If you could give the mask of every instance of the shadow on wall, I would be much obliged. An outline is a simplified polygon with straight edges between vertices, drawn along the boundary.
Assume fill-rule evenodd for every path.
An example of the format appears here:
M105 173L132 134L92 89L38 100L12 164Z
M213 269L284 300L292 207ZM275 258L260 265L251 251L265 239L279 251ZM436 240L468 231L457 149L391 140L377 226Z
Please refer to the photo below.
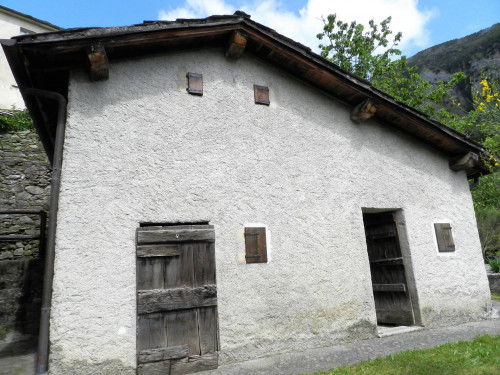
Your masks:
M39 259L26 259L24 260L9 260L0 262L0 358L12 355L19 355L35 351L37 346L37 341L39 326L43 280L43 261Z

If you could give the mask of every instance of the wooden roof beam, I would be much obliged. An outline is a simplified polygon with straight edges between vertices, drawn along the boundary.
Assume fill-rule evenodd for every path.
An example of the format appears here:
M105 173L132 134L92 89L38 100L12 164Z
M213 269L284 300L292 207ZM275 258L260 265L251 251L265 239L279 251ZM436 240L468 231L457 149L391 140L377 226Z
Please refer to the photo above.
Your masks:
M231 35L227 45L225 53L225 57L231 59L238 59L243 53L246 47L248 37L243 32L236 30Z
M469 152L457 159L450 161L449 165L452 170L456 171L465 170L473 168L478 165L479 161L479 157L477 153Z
M106 52L104 47L100 45L92 45L87 50L87 64L89 76L91 81L96 81L107 80L109 77L109 64Z
M363 122L374 116L377 110L377 107L373 100L369 98L367 98L355 107L352 109L350 116L351 120L357 123Z

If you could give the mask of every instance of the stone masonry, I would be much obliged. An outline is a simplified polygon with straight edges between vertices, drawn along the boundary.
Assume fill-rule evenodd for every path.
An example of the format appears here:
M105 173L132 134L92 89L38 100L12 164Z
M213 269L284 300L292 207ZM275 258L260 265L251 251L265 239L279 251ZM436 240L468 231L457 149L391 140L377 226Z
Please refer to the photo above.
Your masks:
M0 134L0 211L13 210L19 210L48 211L48 201L50 193L50 167L45 153L36 133L30 130L16 132L9 132ZM40 219L39 215L0 215L0 235L33 235L39 233ZM26 241L6 242L0 241L0 260L25 259L38 259L38 241Z
M50 166L42 146L34 129L15 132L0 133L0 236L11 235L35 235L40 233L40 216L36 214L1 214L1 211L23 210L48 212L48 206L50 191ZM0 357L7 355L17 354L32 350L36 342L35 338L38 330L43 279L43 254L39 254L39 240L15 240L13 241L0 241Z

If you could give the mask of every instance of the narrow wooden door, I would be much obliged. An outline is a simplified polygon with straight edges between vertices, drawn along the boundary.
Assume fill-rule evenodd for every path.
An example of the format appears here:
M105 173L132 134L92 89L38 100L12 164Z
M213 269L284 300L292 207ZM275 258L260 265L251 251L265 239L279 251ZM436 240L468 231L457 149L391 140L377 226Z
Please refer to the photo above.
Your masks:
M393 213L385 212L384 213L368 214L363 215L372 282L377 319L378 323L401 325L414 325L414 317L411 300L408 289L397 227Z
M159 226L138 228L137 233L137 352L138 364L137 371L139 375L187 374L217 368L218 335L217 294L215 272L214 227L209 225L184 225L182 226Z

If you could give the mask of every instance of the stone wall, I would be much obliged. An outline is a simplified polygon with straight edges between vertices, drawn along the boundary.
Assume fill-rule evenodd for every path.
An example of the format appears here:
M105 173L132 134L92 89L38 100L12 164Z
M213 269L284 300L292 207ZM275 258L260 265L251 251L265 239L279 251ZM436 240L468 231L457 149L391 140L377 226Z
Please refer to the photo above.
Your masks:
M0 134L0 188L0 211L19 210L48 211L48 201L50 193L50 167L42 145L39 141L37 135L34 131L27 130L18 132L11 132ZM39 233L40 227L40 216L35 214L25 215L0 215L0 235L34 235ZM38 258L39 241L22 241L8 242L0 241L0 260L25 259L34 259Z
M43 276L43 254L40 254L40 244L38 240L15 240L13 241L0 241L0 356L18 354L33 349L36 345L36 339L39 323ZM48 212L48 202L50 191L50 166L35 131L25 131L0 133L0 212L16 210ZM40 231L40 214L0 214L0 236L11 235L38 235Z

